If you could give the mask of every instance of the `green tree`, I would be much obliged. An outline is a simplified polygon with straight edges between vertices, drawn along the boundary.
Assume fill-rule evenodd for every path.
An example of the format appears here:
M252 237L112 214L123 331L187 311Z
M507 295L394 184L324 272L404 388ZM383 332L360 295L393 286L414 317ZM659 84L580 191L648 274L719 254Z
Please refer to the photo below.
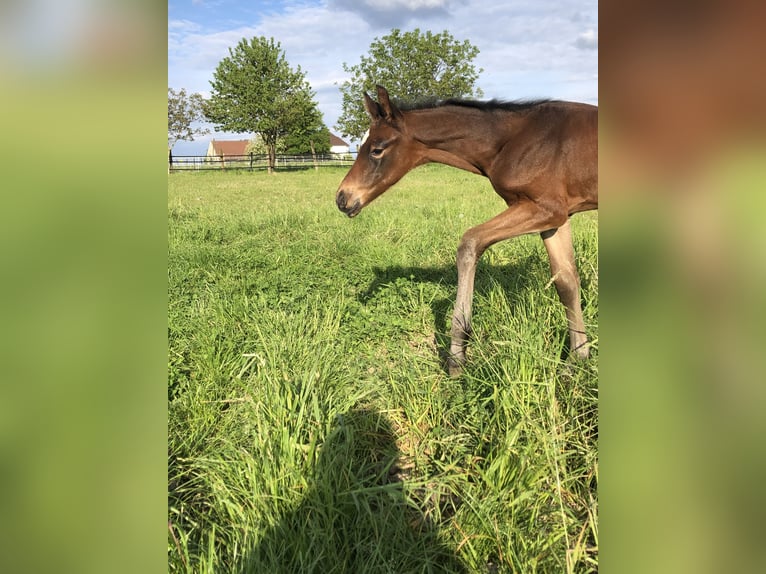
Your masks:
M327 154L330 150L330 130L325 125L321 125L311 132L293 133L285 137L284 141L287 154Z
M258 133L255 136L251 138L246 147L245 151L246 155L252 153L259 156L268 155L269 151L262 138ZM281 154L285 153L286 149L284 139L280 139L277 143L276 148L276 153Z
M172 150L173 146L180 140L192 141L196 135L203 135L210 132L207 128L192 125L196 122L204 121L203 108L204 101L202 95L197 93L188 94L183 87L178 92L168 86L168 149Z
M304 119L304 124L294 130L284 138L287 153L294 154L303 154L310 153L315 156L329 152L330 147L330 132L324 123L322 116L318 109Z
M421 32L417 27L414 31L402 33L399 29L393 29L390 34L381 39L377 38L371 43L368 55L362 57L360 63L353 66L343 63L344 72L351 74L351 79L344 82L340 88L343 97L342 112L336 127L345 137L360 138L370 125L363 104L363 92L374 93L376 83L385 86L392 97L402 101L408 101L429 98L481 97L483 92L474 85L483 68L476 69L472 62L480 51L467 40L459 41L446 31L434 35L431 31Z
M279 43L272 38L259 37L248 40L243 38L218 65L214 73L211 96L206 102L204 110L206 117L221 130L237 133L254 133L260 136L268 151L270 174L274 168L278 141L294 131L303 129L319 113L310 88L300 67L294 70L289 66Z

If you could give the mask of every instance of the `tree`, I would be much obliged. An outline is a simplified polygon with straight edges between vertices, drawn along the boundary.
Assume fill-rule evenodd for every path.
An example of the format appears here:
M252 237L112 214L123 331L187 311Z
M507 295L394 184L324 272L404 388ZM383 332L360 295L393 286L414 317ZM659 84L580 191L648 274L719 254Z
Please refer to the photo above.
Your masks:
M482 97L483 92L474 85L483 68L476 69L472 62L480 51L467 40L459 42L447 31L437 34L427 31L423 34L417 27L414 31L402 33L399 29L393 29L389 35L373 41L367 56L363 56L359 64L352 66L343 63L344 71L352 75L351 79L344 82L340 89L343 97L342 112L336 127L345 137L360 138L370 125L363 106L363 92L374 93L376 83L385 86L392 97L401 101L411 101L426 98Z
M260 37L249 40L243 38L218 65L214 73L211 96L206 102L204 110L206 117L221 130L239 133L254 133L259 135L266 146L269 158L269 174L274 169L276 154L276 147L279 140L294 131L303 129L319 113L310 88L300 67L295 70L291 69L278 42L271 38Z
M203 135L210 132L207 128L191 126L196 122L204 121L203 108L204 99L201 94L193 93L188 95L183 87L177 92L169 86L168 91L168 148L170 151L179 140L192 141L196 135Z
M293 154L305 154L309 153L316 154L325 154L329 152L331 147L330 142L330 130L323 124L313 130L300 133L295 132L285 137L284 141L286 149L286 153Z
M297 154L311 153L313 155L330 152L330 131L324 124L321 112L317 109L304 118L304 124L298 127L285 137L285 144L288 153Z
M259 134L257 134L250 139L245 149L245 154L252 154L260 156L264 155L268 155L269 151ZM282 154L286 152L286 149L284 139L277 141L276 153Z

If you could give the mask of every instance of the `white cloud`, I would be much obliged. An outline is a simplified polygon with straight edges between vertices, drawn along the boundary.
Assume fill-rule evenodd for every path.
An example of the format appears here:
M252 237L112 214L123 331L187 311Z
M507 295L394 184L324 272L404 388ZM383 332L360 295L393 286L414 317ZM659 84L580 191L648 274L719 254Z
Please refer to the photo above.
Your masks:
M578 48L583 49L587 49L596 50L598 47L598 37L596 31L593 29L589 29L578 36L575 44Z
M189 20L181 19L183 20L168 20L168 26L169 30L194 31L198 30L202 27L197 23L193 22Z
M426 8L446 8L450 4L449 0L364 0L358 3L372 7L379 7L385 9L393 9L402 8L410 10L416 10Z
M373 28L382 29L402 26L416 19L431 19L446 16L453 7L458 4L460 0L331 0L329 6L333 8L358 14Z

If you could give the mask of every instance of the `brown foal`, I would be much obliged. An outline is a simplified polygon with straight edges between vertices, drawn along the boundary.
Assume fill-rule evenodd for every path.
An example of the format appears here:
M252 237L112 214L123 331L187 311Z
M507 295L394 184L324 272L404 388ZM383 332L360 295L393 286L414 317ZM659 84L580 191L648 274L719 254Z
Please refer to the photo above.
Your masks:
M492 219L465 232L457 250L458 288L451 329L451 341L448 367L452 376L460 374L465 363L467 339L470 335L474 279L478 259L488 247L500 241L528 233L540 233L550 260L553 281L567 316L571 351L584 359L589 353L580 300L580 281L575 262L569 218L572 214L598 208L598 108L587 104L549 100L519 103L452 100L409 108L392 104L385 87L377 86L378 103L365 93L365 107L371 119L368 135L359 150L358 157L336 192L336 205L351 218L415 167L430 162L443 163L487 177L498 195L506 202L508 208Z

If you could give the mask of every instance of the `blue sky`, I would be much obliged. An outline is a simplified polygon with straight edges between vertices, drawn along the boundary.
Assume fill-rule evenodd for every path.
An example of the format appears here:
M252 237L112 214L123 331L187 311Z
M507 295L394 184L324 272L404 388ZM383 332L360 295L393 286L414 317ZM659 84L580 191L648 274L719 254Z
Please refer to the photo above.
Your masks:
M483 0L168 0L168 86L208 95L213 72L221 59L243 38L266 36L279 41L291 67L300 65L314 91L325 122L332 131L342 111L339 87L347 77L341 64L355 65L368 52L371 42L388 34L392 28L430 30L435 33L447 30L458 40L468 40L481 50L473 64L484 69L477 82L487 98L511 99L543 97L598 103L598 17L596 0L522 0L489 2ZM211 134L192 142L180 142L173 148L176 155L203 154L210 139L242 139L250 135Z

